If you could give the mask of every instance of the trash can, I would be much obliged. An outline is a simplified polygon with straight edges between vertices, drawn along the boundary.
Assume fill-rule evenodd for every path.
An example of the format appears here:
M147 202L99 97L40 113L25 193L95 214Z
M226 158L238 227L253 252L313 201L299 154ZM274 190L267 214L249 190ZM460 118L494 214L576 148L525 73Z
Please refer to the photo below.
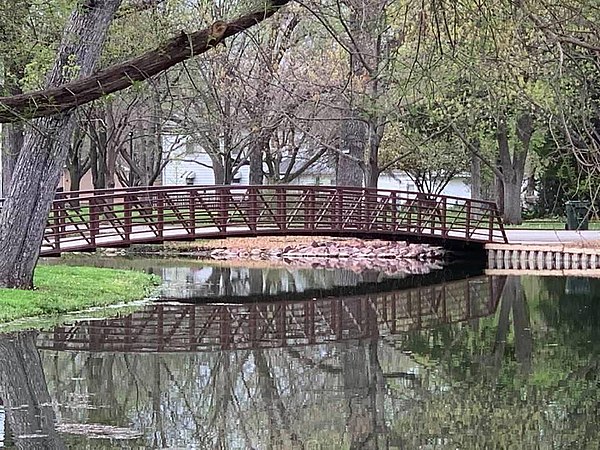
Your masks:
M565 201L566 223L566 230L588 230L589 220L589 202L585 201Z

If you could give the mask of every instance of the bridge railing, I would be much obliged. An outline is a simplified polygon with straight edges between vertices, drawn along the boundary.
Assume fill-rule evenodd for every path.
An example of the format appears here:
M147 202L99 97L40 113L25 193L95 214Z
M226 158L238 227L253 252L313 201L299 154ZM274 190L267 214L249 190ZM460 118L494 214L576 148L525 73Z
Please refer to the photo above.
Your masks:
M391 190L342 187L280 185L258 186L233 186L163 186L59 193L54 201L44 239L42 254L55 254L63 251L90 250L104 246L126 246L136 243L145 243L213 237L246 236L265 234L320 234L400 237L415 236L483 243L495 241L506 242L506 236L495 203L457 197Z

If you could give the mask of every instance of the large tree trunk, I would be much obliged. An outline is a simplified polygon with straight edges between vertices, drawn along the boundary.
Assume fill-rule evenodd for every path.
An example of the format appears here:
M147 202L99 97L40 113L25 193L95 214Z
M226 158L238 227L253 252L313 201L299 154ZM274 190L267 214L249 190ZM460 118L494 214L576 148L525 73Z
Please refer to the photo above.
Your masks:
M534 123L533 118L529 113L525 113L518 117L515 133L518 141L513 146L512 153L510 150L508 130L505 117L501 116L498 122L497 129L497 137L499 152L499 157L502 175L501 183L497 183L499 199L502 203L503 220L508 224L522 224L521 189L524 175L525 165L529 149L530 142L534 129Z
M271 136L271 132L265 129L263 129L252 142L249 154L249 184L254 185L262 185L264 180L263 165L263 156L268 151L269 141ZM278 179L279 173L275 174L275 179Z
M15 446L20 449L61 449L66 448L55 430L56 420L46 382L39 354L35 345L36 332L24 332L24 333L4 335L0 336L0 398L3 402L10 431L13 435Z
M355 110L348 111L349 117L344 120L341 128L342 138L342 153L338 156L336 180L336 185L347 186L354 186L361 187L363 184L363 171L360 163L364 160L364 155L366 136L366 126L364 122L359 119L358 114Z
M521 191L521 182L512 178L511 180L507 180L505 175L504 180L502 184L503 188L502 192L503 198L503 218L505 223L510 224L518 224L522 223Z
M379 445L385 428L385 421L383 415L383 409L381 392L385 389L383 377L377 355L377 339L348 341L342 357L343 387L348 406L347 428L349 432L349 449L373 450L386 447Z
M263 185L263 154L262 150L259 145L253 145L249 157L249 184L254 185Z
M69 173L70 185L68 190L75 191L80 190L81 180L89 168L89 158L83 156L83 151L85 135L83 131L79 125L78 125L75 131L72 143L70 147L67 165L67 169Z
M384 130L383 119L381 116L370 120L369 125L368 154L368 162L365 173L365 187L377 188L378 180L380 172L379 163L379 149Z
M33 288L33 271L37 261L45 227L57 184L65 163L75 123L73 113L69 111L54 116L38 119L27 129L23 147L17 161L10 189L0 216L0 286L16 288ZM99 58L107 29L121 0L84 0L73 12L66 27L54 66L47 79L46 86L54 86L62 84L77 76L82 77L92 74Z

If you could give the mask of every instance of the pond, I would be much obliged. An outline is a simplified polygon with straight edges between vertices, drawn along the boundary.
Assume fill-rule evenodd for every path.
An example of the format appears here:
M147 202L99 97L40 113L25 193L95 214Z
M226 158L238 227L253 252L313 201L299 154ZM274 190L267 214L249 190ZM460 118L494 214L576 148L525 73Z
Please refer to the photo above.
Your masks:
M600 315L600 280L585 278L487 276L460 265L422 275L314 269L211 267L196 263L115 260L97 260L97 264L144 267L164 277L163 298L127 316L98 320L84 320L40 332L32 331L0 335L0 447L35 448L220 448L227 449L540 448L598 448L599 391L598 326Z

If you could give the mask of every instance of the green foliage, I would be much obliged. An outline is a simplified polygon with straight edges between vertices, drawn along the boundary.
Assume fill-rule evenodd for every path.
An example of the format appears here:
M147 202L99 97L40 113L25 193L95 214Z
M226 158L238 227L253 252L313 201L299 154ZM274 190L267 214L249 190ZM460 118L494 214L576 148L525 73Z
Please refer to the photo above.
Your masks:
M156 282L155 278L140 272L87 267L51 266L40 265L36 270L34 279L35 289L30 291L7 289L0 289L0 322L7 322L26 317L45 315L54 315L82 309L141 299L149 293L151 288Z
M420 191L437 193L442 191L445 186L454 176L463 171L467 170L469 158L464 145L451 131L439 109L427 108L424 104L409 109L407 115L403 121L389 124L382 142L381 160L391 168L405 170L416 184Z

